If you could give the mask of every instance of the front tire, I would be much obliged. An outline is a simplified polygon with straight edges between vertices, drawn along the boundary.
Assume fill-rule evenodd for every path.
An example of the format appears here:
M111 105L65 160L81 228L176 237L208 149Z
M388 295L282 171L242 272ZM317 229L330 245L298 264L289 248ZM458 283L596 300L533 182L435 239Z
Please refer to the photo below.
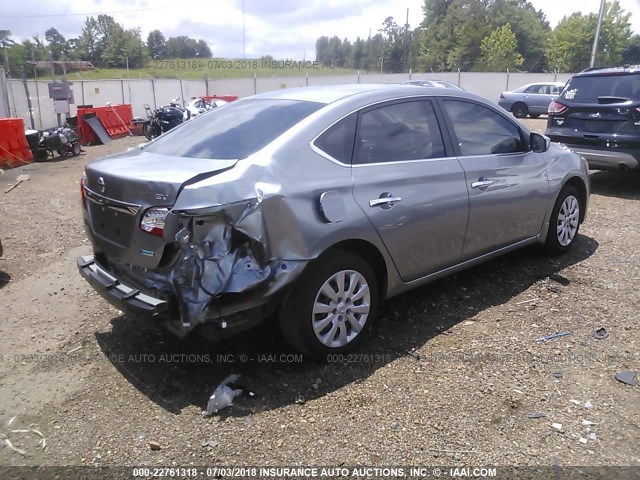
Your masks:
M559 254L564 253L570 249L578 235L582 213L582 206L578 190L573 185L566 185L559 194L553 209L549 222L549 227L545 244L546 250L552 254Z
M519 103L515 103L512 107L512 111L513 115L517 118L525 118L529 113L527 105L521 102L517 102Z
M326 359L328 354L340 354L350 352L357 348L368 335L377 317L379 301L379 290L377 278L369 264L360 257L345 251L335 251L322 256L309 266L285 300L279 316L280 328L287 341L298 350L316 359Z

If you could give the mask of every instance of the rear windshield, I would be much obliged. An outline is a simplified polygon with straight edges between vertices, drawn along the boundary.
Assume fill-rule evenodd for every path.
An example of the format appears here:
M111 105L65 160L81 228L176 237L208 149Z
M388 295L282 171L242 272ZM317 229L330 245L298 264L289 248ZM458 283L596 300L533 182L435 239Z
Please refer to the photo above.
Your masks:
M623 101L626 99L640 100L640 75L600 75L598 76L587 76L573 77L566 85L560 96L566 100L584 103L598 103L598 97L618 97Z
M324 106L322 103L296 100L251 99L231 103L190 120L184 125L163 135L144 149L162 155L192 158L230 159L242 159L256 152L274 140L280 135L303 119Z

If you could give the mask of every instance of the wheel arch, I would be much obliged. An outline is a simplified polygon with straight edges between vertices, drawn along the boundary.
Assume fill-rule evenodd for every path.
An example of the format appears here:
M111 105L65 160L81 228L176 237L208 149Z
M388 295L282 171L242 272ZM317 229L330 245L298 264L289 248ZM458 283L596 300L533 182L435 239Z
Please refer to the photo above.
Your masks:
M378 281L380 299L386 298L388 283L388 274L387 265L384 256L374 244L362 239L347 239L334 244L328 248L317 258L313 261L319 261L323 256L329 252L344 251L351 253L364 259L372 268Z
M581 207L580 212L580 222L583 222L586 214L587 198L587 190L586 186L584 182L580 177L575 176L568 179L563 186L563 188L568 185L570 185L577 189L580 196Z

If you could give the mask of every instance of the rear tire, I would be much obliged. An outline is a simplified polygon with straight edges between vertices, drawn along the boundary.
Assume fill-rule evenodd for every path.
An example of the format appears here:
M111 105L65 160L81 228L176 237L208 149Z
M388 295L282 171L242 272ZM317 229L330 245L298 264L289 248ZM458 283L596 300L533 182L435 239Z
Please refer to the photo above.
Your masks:
M150 121L146 121L143 125L143 132L145 136L147 139L152 140L160 135L161 133L159 126L154 122Z
M72 147L72 152L73 156L76 156L80 155L81 151L81 147L78 143L74 143Z
M519 103L515 103L512 107L512 111L513 115L517 118L525 118L528 114L529 113L527 105L521 102L517 102Z
M360 257L345 251L334 251L324 255L309 265L283 302L279 317L279 326L285 338L293 347L315 359L326 360L328 355L346 353L354 350L366 339L377 317L379 301L379 290L377 278L369 264Z
M546 251L551 254L562 254L569 250L575 242L579 231L581 214L583 206L581 202L581 198L577 189L571 185L565 185L559 194L551 214L545 246Z

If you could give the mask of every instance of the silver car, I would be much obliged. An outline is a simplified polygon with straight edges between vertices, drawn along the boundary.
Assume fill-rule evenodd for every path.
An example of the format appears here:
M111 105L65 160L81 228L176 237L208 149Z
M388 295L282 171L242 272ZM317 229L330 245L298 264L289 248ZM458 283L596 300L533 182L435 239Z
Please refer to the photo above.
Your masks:
M507 111L512 112L515 117L519 118L523 118L528 115L532 118L536 118L543 114L547 114L548 107L552 100L560 94L564 86L564 82L539 82L525 85L512 91L506 91L501 93L498 104Z
M517 123L501 110L476 95L447 89L385 85L340 85L281 90L243 99L201 115L140 148L87 165L82 185L84 223L94 254L78 258L79 271L104 298L129 315L149 317L182 337L195 329L219 339L274 317L287 340L299 350L315 357L352 350L366 337L377 317L380 301L525 245L540 244L558 254L572 248L587 208L590 187L586 164L578 155Z
M460 87L450 82L442 80L412 80L408 81L402 82L402 85L410 85L428 87L440 87L447 88L460 91L465 91Z

